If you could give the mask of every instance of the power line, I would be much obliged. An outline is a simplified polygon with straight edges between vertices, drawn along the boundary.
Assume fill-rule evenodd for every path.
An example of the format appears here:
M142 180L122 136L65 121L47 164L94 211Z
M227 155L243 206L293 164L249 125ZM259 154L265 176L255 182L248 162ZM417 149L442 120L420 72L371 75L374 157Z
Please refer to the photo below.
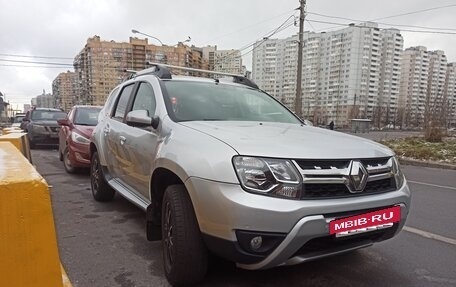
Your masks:
M255 26L259 25L259 24L267 22L282 16L291 12L295 10L296 9L292 9L277 15L265 20L260 21L248 26L237 30L220 36L216 38L209 41L207 42L209 43L211 42L227 36L243 31Z
M415 11L398 14L393 15L369 20L370 21L358 21L361 22L365 22L382 20L387 19L394 18L402 16L410 15L414 14L418 14L424 12L441 9L452 7L455 7L456 5L456 4L452 4L450 5L438 6L436 7L428 8ZM324 29L322 29L315 32L319 32L325 30L330 30L338 27L333 27L335 26ZM340 18L344 18L342 17L337 17Z
M23 65L5 64L0 64L1 67L9 67L26 68L52 68L65 69L68 67L62 66L49 66L31 65Z
M456 4L452 4L450 5L440 6L424 9L411 12L403 13L385 17L377 18L370 21L373 21L382 20L386 19L399 17L409 15L416 14L429 11L435 10L452 7L456 7Z
M73 64L60 63L50 62L42 62L32 61L16 60L0 59L1 62L8 62L21 63L38 64L54 65L63 66L73 66Z
M34 58L51 59L69 59L73 60L74 58L69 57L65 57L47 56L38 56L28 55L10 54L6 54L0 53L0 56L17 57L30 58Z
M401 31L410 32L424 33L437 34L452 35L456 35L456 32L452 32L436 31L415 30L407 29L400 29ZM312 20L308 20L309 22L320 23L336 25L341 26L348 26L348 24L343 23L339 23L326 21ZM358 25L353 25L354 27L365 28L372 28L370 27Z
M452 28L431 27L423 26L410 25L398 24L384 23L380 22L376 22L377 24L384 25L397 26L404 27L408 27L424 29L433 30L453 31L456 31L456 29ZM337 19L352 21L359 22L370 22L365 20L353 19L344 17L327 15L318 13L310 12L307 13L309 14L324 17L326 18ZM376 20L371 20L374 21Z
M265 41L274 35L284 30L293 25L294 25L294 18L292 22L288 23L287 23L290 19L295 17L294 13L286 19L283 23L273 30L269 32L264 35L261 41L257 46L257 47L263 43ZM227 59L232 58L237 51L242 51L254 46L258 41L256 39L255 41L247 45L224 56L219 59L215 61L219 61ZM252 52L255 48L255 46L254 48L247 52L243 54L241 54L241 57L246 55Z

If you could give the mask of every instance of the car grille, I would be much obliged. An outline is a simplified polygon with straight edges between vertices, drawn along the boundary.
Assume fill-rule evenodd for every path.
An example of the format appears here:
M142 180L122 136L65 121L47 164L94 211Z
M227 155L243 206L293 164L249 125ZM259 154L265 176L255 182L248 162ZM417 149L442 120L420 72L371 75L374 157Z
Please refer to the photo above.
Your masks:
M332 198L349 197L366 195L387 192L396 190L396 185L393 173L393 158L388 157L383 158L363 159L355 160L362 165L367 178L364 188L355 191L351 183L350 171L354 161L345 159L341 160L296 160L295 162L300 172L303 176L303 185L300 199L317 199Z
M59 131L59 127L46 127L49 131L54 132L58 132Z

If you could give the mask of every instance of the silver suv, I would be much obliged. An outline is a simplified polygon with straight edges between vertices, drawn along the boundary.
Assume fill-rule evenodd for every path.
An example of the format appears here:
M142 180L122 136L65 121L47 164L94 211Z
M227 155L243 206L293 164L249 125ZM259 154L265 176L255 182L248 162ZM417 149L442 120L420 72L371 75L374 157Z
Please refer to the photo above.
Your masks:
M110 201L117 192L144 210L147 221L146 233L149 240L162 240L165 275L169 282L175 285L195 283L205 277L209 252L230 260L245 269L264 269L282 265L291 265L365 247L395 236L403 227L410 208L410 191L392 151L378 143L345 134L306 125L290 111L246 78L231 75L228 79L215 79L171 75L168 68L173 66L157 65L137 73L112 91L100 115L99 122L91 138L91 182L93 197L98 201Z

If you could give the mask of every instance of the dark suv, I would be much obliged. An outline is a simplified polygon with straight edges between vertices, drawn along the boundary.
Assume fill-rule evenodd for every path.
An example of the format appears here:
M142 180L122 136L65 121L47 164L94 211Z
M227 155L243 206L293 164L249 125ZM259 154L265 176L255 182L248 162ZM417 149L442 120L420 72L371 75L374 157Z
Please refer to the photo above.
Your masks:
M29 111L28 111L21 125L21 129L27 132L29 137L30 143L30 147L33 148L37 145L58 145L59 141L58 134L60 128L57 122L58 119L63 119L68 115L60 109L48 108L35 108Z

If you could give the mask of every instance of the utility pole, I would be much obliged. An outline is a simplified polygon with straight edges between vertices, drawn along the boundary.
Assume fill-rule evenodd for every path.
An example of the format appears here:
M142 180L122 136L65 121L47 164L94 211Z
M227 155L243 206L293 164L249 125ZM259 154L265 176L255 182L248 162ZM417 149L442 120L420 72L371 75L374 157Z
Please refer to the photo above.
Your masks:
M296 88L295 107L295 112L298 117L302 118L302 78L303 46L304 21L305 19L305 10L306 0L300 0L300 14L299 25L300 23L299 30L298 55L297 78Z

